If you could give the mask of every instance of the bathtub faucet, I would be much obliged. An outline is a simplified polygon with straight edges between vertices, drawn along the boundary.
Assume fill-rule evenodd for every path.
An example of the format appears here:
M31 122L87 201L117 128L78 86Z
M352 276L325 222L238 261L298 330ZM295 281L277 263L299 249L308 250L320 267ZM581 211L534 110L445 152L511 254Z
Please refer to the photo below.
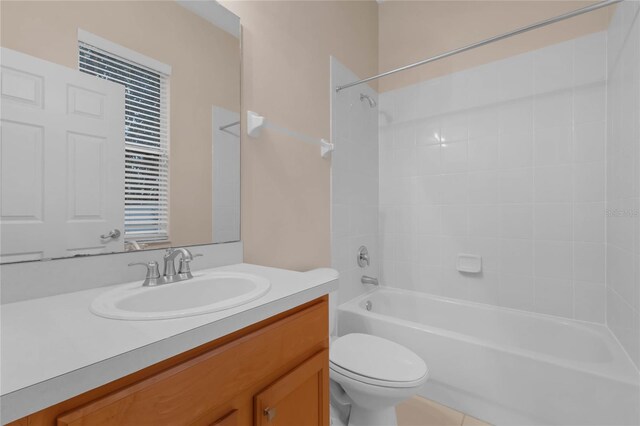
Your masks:
M378 279L376 278L371 277L367 276L362 276L361 281L362 284L369 284L378 286L379 284Z

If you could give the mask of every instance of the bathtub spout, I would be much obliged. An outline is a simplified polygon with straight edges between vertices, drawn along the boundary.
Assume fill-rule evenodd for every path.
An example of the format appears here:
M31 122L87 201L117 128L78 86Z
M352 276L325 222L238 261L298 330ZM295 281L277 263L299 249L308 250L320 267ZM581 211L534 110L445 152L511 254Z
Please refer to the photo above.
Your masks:
M367 276L362 276L361 281L362 284L369 284L378 286L379 284L378 279L376 278L371 277Z

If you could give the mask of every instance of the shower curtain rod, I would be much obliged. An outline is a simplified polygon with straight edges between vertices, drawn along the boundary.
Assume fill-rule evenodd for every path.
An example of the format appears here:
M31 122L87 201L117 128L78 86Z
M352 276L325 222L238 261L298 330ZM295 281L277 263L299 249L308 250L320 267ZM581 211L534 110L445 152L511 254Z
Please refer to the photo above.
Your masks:
M367 78L343 85L336 86L336 92L364 83L416 67L442 59L492 43L558 22L586 13L618 3L624 0L606 0L548 19L499 35L456 49L440 54L418 62L414 63L392 70Z

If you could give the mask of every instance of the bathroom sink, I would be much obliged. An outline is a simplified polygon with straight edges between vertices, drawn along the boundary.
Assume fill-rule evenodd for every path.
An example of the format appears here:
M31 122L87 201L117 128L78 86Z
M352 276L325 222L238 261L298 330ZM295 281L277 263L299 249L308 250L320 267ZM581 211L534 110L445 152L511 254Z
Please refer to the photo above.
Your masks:
M214 272L199 275L194 274L194 278L184 281L152 287L142 287L140 283L130 284L113 289L100 295L92 302L90 309L94 314L107 318L129 320L152 320L178 318L209 313L231 308L250 302L266 294L270 287L270 282L265 278L250 274L231 272Z

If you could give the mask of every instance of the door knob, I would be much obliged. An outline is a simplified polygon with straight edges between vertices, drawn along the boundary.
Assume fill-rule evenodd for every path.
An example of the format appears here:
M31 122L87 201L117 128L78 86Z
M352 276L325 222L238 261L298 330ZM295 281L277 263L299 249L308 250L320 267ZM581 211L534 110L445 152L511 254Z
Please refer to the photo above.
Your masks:
M100 235L100 238L104 240L109 239L116 239L120 237L121 235L121 231L118 229L113 229L106 234Z

